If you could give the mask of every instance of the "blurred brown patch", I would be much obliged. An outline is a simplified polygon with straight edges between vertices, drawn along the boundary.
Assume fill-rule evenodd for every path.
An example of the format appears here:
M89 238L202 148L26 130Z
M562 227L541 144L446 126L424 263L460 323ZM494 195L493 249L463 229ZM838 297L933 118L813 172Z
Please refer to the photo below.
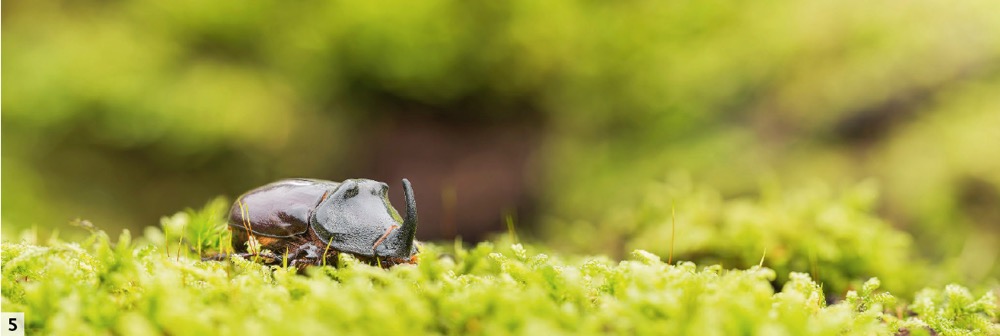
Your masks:
M459 236L467 240L480 240L489 233L505 230L502 220L504 214L512 212L520 217L527 217L533 212L534 194L529 182L537 170L531 159L541 137L541 128L528 122L484 122L464 121L458 122L420 115L389 118L377 123L370 134L368 160L370 167L360 167L370 178L388 182L396 192L389 192L393 204L404 204L399 179L406 177L413 183L420 216L419 239L450 239Z

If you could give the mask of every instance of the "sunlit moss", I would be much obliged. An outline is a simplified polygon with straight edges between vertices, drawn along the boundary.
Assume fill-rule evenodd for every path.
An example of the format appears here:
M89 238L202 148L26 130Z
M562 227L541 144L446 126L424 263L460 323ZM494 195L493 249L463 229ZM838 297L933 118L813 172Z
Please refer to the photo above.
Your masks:
M950 284L943 291L931 289L918 293L915 303L909 307L881 289L878 279L871 279L840 302L829 304L822 286L805 273L792 273L777 293L772 285L777 274L770 268L726 269L718 265L702 267L690 262L666 263L653 253L637 249L625 260L617 263L603 257L582 257L542 253L538 246L482 243L471 247L425 244L419 265L402 265L386 270L343 256L334 267L313 267L302 276L294 269L261 265L235 256L225 261L201 261L186 242L178 254L151 239L134 240L126 231L114 242L101 230L79 243L53 241L43 245L2 242L3 298L4 311L26 311L27 331L32 334L169 334L174 335L233 334L526 334L643 334L892 335L903 329L913 332L933 330L946 334L986 334L998 332L996 297L991 292L976 300L966 288ZM172 219L211 217L212 205L203 210ZM178 241L193 242L189 235L199 231L186 230Z

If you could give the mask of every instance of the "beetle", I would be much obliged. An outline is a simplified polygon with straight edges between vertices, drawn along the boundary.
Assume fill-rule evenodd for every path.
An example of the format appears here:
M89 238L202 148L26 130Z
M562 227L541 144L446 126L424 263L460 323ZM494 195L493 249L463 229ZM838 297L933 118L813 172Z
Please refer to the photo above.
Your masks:
M368 179L350 179L340 182L315 179L285 179L256 188L240 196L232 206L227 226L232 233L232 247L237 254L245 256L262 256L273 262L283 259L272 254L264 255L259 252L261 248L284 254L290 264L301 269L310 265L326 264L328 256L335 259L341 253L349 254L366 263L388 267L399 264L416 264L418 247L415 236L418 219L412 186L407 179L402 179L406 205L406 217L402 218L388 200L388 184ZM251 236L259 243L259 247L248 249Z

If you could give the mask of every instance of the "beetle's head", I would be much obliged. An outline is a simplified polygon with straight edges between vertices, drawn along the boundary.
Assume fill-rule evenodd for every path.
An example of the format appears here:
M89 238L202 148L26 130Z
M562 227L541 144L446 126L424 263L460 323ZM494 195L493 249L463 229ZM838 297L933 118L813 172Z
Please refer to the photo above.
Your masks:
M330 244L332 248L364 257L387 258L405 261L410 260L416 252L416 247L414 242L417 223L416 207L412 188L408 180L402 179L406 203L406 218L401 217L388 200L388 184L366 179L352 179L343 182L331 193L324 198L316 208L312 223L321 239Z

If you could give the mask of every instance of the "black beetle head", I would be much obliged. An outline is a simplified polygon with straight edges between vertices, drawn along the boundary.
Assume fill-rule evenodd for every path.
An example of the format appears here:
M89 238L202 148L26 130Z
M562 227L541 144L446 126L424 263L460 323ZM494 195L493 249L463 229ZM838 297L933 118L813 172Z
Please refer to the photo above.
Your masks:
M416 209L411 186L407 180L403 180L407 206L406 219L401 217L388 200L388 184L366 179L352 179L342 182L335 191L329 195L318 205L312 218L311 223L319 237L330 244L330 248L366 257L388 257L408 259L416 252L414 241L417 222Z

